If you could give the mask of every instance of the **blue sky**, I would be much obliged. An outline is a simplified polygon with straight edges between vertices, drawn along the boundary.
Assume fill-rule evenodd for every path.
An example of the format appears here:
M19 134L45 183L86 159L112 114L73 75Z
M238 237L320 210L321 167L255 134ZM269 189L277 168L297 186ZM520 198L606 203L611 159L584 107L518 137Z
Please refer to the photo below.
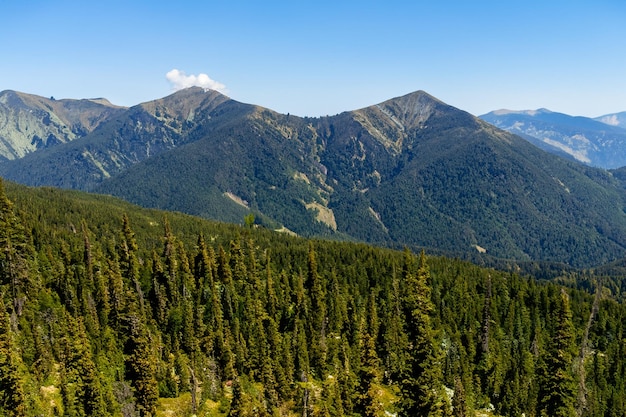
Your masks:
M83 98L106 97L113 103L127 106L166 96L190 79L211 80L232 99L302 116L330 115L370 105L422 89L449 104L477 115L496 109L535 109L541 107L574 115L597 116L626 110L626 4L623 0L517 1L323 1L133 1L1 0L0 11L0 88L59 98Z

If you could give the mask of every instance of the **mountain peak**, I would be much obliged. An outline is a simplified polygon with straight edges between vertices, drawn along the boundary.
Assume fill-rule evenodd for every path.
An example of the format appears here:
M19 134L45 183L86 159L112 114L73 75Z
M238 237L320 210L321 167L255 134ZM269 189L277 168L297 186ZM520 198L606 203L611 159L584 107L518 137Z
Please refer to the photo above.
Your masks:
M444 104L442 101L422 90L418 90L411 93L384 101L385 102L378 104L383 106L395 104L404 107L411 108L417 105L422 106L429 103Z
M164 116L168 115L172 117L188 119L193 118L195 113L201 108L212 109L227 101L231 100L230 98L217 91L194 86L179 90L165 97L140 104L139 106L149 113L155 115L159 114Z
M432 116L435 111L443 106L447 106L446 104L422 90L420 90L398 97L387 100L381 103L362 110L376 110L380 111L392 119L394 123L402 126L402 129L410 129L422 124Z
M197 95L202 96L200 95L209 96L219 96L228 97L221 92L212 89L195 86L191 86L183 89L178 90L165 98L175 96L180 97L193 96Z

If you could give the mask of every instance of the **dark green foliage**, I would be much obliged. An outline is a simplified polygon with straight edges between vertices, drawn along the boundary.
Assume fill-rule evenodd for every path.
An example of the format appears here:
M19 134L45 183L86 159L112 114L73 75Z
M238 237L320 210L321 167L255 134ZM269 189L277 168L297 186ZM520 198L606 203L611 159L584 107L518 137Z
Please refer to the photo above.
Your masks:
M468 410L467 401L463 384L460 377L456 376L454 380L454 395L452 401L453 413L454 417L467 417L470 415Z
M64 408L68 415L85 416L91 416L95 415L104 416L110 415L105 402L105 394L102 386L103 382L93 359L91 347L82 320L66 316L66 322L68 327L66 339L63 341L64 347L61 359L61 377L62 381L61 390L63 397Z
M573 357L575 353L574 338L574 331L569 297L565 290L561 290L555 301L554 310L552 314L552 337L549 342L544 361L545 367L542 371L542 375L539 396L539 416L547 416L563 417L575 415L576 385L573 374Z
M0 178L0 261L2 265L0 272L0 283L10 288L12 312L20 316L29 291L34 293L37 289L36 282L30 282L29 265L29 260L32 255L32 248L24 227L15 212L12 203L5 194L4 183Z
M429 416L442 416L447 415L447 400L443 388L443 375L441 365L443 353L440 349L439 337L431 322L434 306L431 301L430 274L423 251L420 256L416 272L413 257L406 249L403 271L403 277L405 285L403 304L406 326L405 330L409 339L407 367L401 374L400 388L401 392L400 407L401 415L406 416L424 415Z
M22 361L15 340L15 336L14 332L11 328L10 318L6 311L4 303L0 299L0 410L10 416L19 417L26 416L26 395L24 389L24 378L21 374L22 371L21 366Z
M13 228L23 230L22 258L26 267L19 277L34 286L15 286L9 278L0 285L3 319L0 327L1 415L112 415L153 416L165 414L160 398L175 397L198 415L211 414L208 404L221 404L221 415L318 415L322 416L443 415L470 416L492 403L496 415L567 415L579 408L582 416L623 416L626 379L625 307L594 276L570 272L559 279L566 287L450 259L382 249L360 244L306 240L259 229L212 223L184 215L143 210L109 198L49 189L28 189L7 183L6 205L14 215ZM585 373L585 407L579 407L577 391L581 371ZM583 363L577 363L584 336L588 352ZM594 288L590 281L601 287L597 297L581 289ZM604 280L613 289L618 280ZM21 301L15 306L13 288ZM455 393L449 399L445 388Z
M141 417L152 416L155 414L158 394L156 375L156 358L154 350L154 341L137 316L132 315L127 318L127 325L130 333L125 348L125 353L127 354L126 365L126 376L130 382L134 390L134 394L138 410Z

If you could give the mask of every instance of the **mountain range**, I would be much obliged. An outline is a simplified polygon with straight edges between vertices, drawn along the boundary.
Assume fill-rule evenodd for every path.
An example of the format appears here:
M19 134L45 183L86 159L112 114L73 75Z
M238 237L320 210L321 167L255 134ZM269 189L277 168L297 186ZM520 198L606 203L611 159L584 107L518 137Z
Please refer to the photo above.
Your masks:
M260 226L301 235L364 241L380 245L420 247L451 255L469 257L483 262L495 258L521 262L550 262L591 268L626 256L626 194L623 183L612 173L551 154L518 137L420 91L361 109L316 119L281 114L260 106L238 102L214 91L193 87L160 99L123 109L102 100L67 101L94 109L88 125L61 118L58 102L14 92L0 92L0 97L18 97L20 106L44 112L24 125L14 122L15 107L5 98L1 117L20 127L22 133L46 126L46 111L58 131L73 132L46 146L35 147L0 163L0 176L35 187L45 185L115 195L143 206L178 211L228 222L239 222L251 212ZM9 142L20 135L2 133L2 140Z
M613 114L592 118L573 116L544 109L519 111L497 110L479 117L500 128L523 137L544 150L593 166L610 169L626 166L626 112Z
M62 100L48 99L38 96L12 91L2 91L0 95L0 159L18 159L34 151L60 144L66 143L86 135L96 129L100 124L125 111L123 107L115 106L105 99L88 99L78 100L66 99Z

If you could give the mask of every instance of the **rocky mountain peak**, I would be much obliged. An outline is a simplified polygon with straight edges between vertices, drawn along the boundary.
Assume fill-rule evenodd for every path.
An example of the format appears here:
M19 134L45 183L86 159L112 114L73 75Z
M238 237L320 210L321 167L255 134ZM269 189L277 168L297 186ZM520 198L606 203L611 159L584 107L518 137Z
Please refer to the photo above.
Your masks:
M199 87L189 87L175 92L163 98L143 103L139 105L144 110L158 118L163 117L171 117L181 119L192 120L199 110L203 110L210 111L222 104L232 99L214 90L206 89Z
M445 104L434 97L425 92L420 90L406 95L388 100L375 106L375 107L402 125L404 129L411 129L419 126L425 123L436 110L440 106L445 106Z

